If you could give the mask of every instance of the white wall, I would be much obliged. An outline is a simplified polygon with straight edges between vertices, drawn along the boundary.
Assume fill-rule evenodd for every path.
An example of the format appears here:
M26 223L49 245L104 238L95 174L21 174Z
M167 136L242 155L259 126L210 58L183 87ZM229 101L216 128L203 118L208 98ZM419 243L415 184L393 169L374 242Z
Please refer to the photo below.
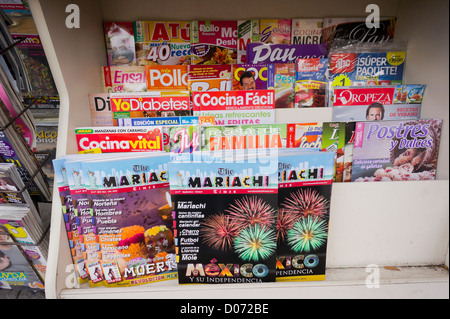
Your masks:
M408 41L408 46L405 69L405 79L408 84L427 84L423 100L421 118L442 118L444 123L438 160L437 179L449 179L449 173L449 0L441 0L424 1L419 0L400 0L397 17L397 25L394 38Z

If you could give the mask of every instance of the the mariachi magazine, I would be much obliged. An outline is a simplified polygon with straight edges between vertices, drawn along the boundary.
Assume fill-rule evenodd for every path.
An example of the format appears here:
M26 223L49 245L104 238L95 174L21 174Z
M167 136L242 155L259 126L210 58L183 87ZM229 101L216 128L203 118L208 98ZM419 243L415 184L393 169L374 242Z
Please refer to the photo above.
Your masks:
M206 162L193 163L189 162L179 163L174 162L169 164L171 192L175 215L176 229L176 244L178 255L178 276L180 284L201 283L243 283L276 281L275 267L277 247L276 240L276 223L278 194L277 157L270 156L262 159L235 161L226 162L219 159L210 163Z
M182 154L177 155L164 152L151 152L108 154L85 154L69 155L54 160L55 171L72 258L81 283L89 282L89 286L134 286L163 280L178 279L179 284L218 283L245 283L296 280L324 280L329 216L335 153L310 149L273 149L260 150L233 150L213 151L196 161Z

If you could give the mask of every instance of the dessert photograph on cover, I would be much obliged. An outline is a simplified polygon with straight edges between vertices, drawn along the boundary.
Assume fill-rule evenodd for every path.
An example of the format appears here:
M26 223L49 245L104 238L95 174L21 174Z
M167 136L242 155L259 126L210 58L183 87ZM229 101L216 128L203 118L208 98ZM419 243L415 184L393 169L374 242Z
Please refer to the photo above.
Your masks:
M172 317L201 310L179 307L184 299L252 299L359 298L363 299L400 298L448 298L448 70L448 39L434 36L437 24L448 26L447 1L428 3L417 0L382 0L378 3L324 0L320 3L284 0L277 4L264 0L256 6L231 0L223 8L204 0L194 4L168 0L157 4L140 0L54 1L50 0L0 1L0 298L23 299L143 298L175 302L168 311ZM237 312L233 307L216 307L212 314ZM268 311L274 315L275 303Z

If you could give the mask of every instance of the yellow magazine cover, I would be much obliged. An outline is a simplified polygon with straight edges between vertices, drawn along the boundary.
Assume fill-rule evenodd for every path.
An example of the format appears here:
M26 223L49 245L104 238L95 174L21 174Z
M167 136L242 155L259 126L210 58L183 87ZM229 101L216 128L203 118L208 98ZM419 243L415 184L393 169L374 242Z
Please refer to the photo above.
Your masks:
M136 64L140 66L151 65L177 65L190 63L190 21L134 21L134 30L136 46Z

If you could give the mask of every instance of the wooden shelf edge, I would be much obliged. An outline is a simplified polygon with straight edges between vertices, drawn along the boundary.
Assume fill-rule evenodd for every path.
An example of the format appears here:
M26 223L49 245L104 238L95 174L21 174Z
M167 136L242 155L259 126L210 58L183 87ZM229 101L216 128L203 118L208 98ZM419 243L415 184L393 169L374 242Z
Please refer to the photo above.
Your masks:
M176 298L190 298L215 299L219 298L244 299L250 299L261 298L264 294L266 299L289 298L305 298L309 295L314 298L320 295L324 298L341 298L340 292L345 292L347 298L377 298L383 295L403 298L414 293L415 297L425 297L448 298L449 277L448 270L440 266L422 266L418 267L399 267L388 269L379 267L379 281L372 280L373 268L368 269L364 267L348 268L335 268L327 269L326 280L322 281L296 282L285 282L254 284L199 285L178 285L177 280L173 280L140 286L119 288L106 288L102 287L92 288L86 286L76 289L63 289L58 298L68 299L89 298L149 298L153 299ZM375 283L379 283L379 287L375 287Z

